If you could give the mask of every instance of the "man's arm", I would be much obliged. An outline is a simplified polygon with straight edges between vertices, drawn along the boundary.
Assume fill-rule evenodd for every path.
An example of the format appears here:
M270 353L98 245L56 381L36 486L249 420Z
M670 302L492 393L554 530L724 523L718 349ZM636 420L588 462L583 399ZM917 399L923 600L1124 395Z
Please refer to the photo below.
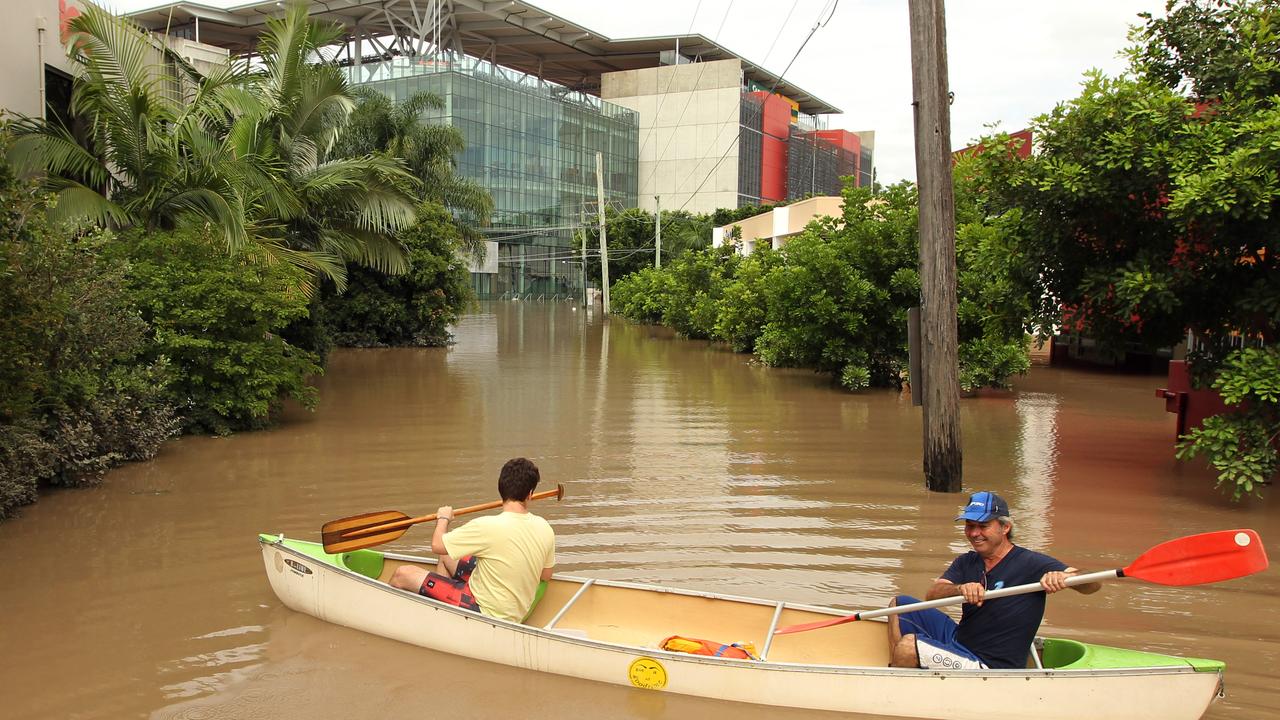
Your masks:
M965 602L979 606L982 604L986 588L980 583L973 582L957 585L943 578L938 578L926 594L925 600L933 600L950 597L961 596L965 597Z
M1057 592L1067 587L1066 580L1070 577L1078 574L1078 569L1069 566L1065 571L1055 571L1047 573L1042 577L1040 583L1047 593ZM1101 587L1101 581L1072 586L1069 587L1082 594L1091 594L1098 591Z
M453 517L453 508L450 506L441 506L437 512L437 519L431 542L431 551L438 556L447 556L448 554L444 544L443 538Z
M540 575L540 580L545 581L550 580L553 574L554 568L544 568Z

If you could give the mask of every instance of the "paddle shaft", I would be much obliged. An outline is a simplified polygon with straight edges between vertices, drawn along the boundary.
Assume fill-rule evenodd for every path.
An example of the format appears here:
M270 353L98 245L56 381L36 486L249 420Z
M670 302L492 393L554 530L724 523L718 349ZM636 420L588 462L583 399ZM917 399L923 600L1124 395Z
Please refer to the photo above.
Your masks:
M965 599L962 595L958 595L939 599L855 613L852 617L857 620L891 616L903 613L964 603ZM1066 580L1066 585L1070 587L1124 577L1123 570L1117 569L1072 576ZM984 601L1010 596L1035 592L1045 590L1039 582L986 591L983 598Z
M905 613L963 603L965 599L963 594L944 598L860 612L845 616L819 621L794 625L777 629L774 635L782 635L825 628L860 620L891 616ZM1069 577L1065 582L1068 587L1102 581L1126 576L1123 568ZM1036 582L985 592L983 601L1014 595L1030 593L1045 590L1040 583Z
M1124 568L1074 576L1065 580L1068 587L1122 577L1129 577L1162 585L1181 586L1205 584L1247 576L1264 570L1270 565L1262 542L1256 531L1247 529L1208 532L1169 540L1149 549ZM780 628L774 632L779 635L819 629L867 618L880 617L964 602L962 594L952 597L878 610L866 611L841 617ZM1043 589L1038 582L985 592L983 600L1039 591Z
M413 525L437 519L438 514L434 513L414 518L409 518L342 533L341 538L346 539L354 539L409 527ZM500 507L505 503L501 500L498 500L454 510L454 517ZM555 489L529 495L529 501L562 496L563 492L562 486Z

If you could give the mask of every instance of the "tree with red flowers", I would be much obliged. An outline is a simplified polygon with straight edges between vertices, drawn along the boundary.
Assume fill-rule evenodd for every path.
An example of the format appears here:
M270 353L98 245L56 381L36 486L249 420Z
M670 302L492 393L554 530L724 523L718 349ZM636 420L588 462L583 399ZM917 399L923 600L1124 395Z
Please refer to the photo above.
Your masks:
M1086 74L1081 94L1032 122L1037 152L1025 160L1010 152L988 152L966 160L961 171L973 174L986 191L987 212L1006 216L1017 240L1013 260L1038 272L1042 291L1035 320L1040 327L1062 326L1083 333L1114 349L1172 347L1192 331L1205 345L1188 358L1197 381L1219 387L1228 403L1239 403L1234 412L1211 419L1181 442L1179 456L1205 455L1234 496L1254 492L1280 469L1275 440L1280 432L1280 356L1275 345L1280 324L1280 113L1280 7L1275 0L1170 0L1165 18L1143 17L1143 24L1132 29L1129 70L1114 79L1096 71ZM1006 147L1007 137L984 138L986 148Z

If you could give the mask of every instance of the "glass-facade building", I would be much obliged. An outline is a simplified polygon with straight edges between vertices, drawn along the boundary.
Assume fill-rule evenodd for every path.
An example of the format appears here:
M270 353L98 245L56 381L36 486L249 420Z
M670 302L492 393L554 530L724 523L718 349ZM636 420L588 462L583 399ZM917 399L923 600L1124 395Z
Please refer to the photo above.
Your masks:
M459 128L467 145L457 159L458 173L490 191L496 208L485 234L497 245L473 275L474 288L480 298L518 297L548 300L583 296L583 271L580 241L575 247L575 232L582 222L594 223L597 204L596 152L602 152L605 203L619 210L637 206L639 120L635 111L468 56L443 59L403 58L345 68L351 83L371 87L399 101L419 91L431 92L444 100L444 109L426 112L426 120Z

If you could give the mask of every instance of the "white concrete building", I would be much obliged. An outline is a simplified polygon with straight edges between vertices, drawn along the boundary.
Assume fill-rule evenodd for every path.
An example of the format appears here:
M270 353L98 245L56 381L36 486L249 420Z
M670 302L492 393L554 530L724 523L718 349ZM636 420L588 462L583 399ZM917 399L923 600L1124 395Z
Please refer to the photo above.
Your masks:
M68 58L64 39L67 23L79 14L84 6L83 0L3 0L4 22L0 24L0 63L5 69L0 84L0 112L11 118L15 116L43 117L48 106L62 111L70 101L73 67ZM227 61L228 52L224 49L178 37L166 37L169 48L201 71ZM162 63L159 53L161 36L154 36L157 49L155 60L157 67Z
M713 247L718 247L730 241L735 228L740 228L740 236L737 240L738 252L743 255L749 255L762 244L780 250L790 238L802 231L811 221L824 216L842 218L843 201L842 197L820 196L799 201L787 206L776 207L769 211L737 222L713 229Z
M42 116L46 98L51 93L56 96L69 95L71 70L60 36L60 26L80 11L69 0L4 0L5 22L0 23L0 60L4 67L3 78L0 82L0 110L7 115Z
M602 74L601 98L637 111L640 119L640 133L638 193L641 207L653 212L656 196L661 196L663 209L683 208L691 212L706 212L738 206L739 184L739 156L736 146L739 134L742 90L742 61L734 59L664 66Z

